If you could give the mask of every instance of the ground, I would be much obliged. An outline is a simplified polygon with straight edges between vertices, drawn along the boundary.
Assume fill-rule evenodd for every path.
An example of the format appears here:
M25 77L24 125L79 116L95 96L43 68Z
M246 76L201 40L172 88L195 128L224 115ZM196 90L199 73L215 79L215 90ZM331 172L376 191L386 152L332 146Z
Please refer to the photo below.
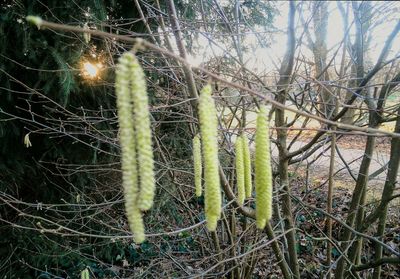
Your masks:
M325 150L329 143L317 151L315 156L296 166L291 166L291 185L295 196L300 197L303 202L321 209L326 209L328 185L327 181L329 167L330 149ZM326 251L324 243L319 240L325 230L326 217L318 214L310 214L309 210L303 209L296 215L296 221L300 229L299 236L301 262L304 266L304 278L319 278L326 273L320 273L326 257ZM335 170L339 172L334 176L333 215L341 220L345 220L355 183L336 151ZM364 155L366 137L360 136L344 136L338 140L338 149L345 161L349 162ZM387 233L383 241L394 247L400 247L400 228L398 224L398 216L400 216L400 201L397 199L391 202L387 222ZM370 169L370 174L381 168L389 160L390 144L390 139L380 136L376 141L376 149L373 156ZM367 191L367 213L373 208L374 202L380 199L386 176L386 170L369 181ZM384 266L383 271L383 278L400 278L400 271L393 266ZM350 170L356 178L361 159L350 164ZM293 151L305 144L312 137L308 137L294 144ZM339 223L333 222L333 234L336 239L341 227ZM307 166L307 161L311 162L320 152L324 153L311 166ZM369 250L365 255L373 255L373 245L367 245ZM372 236L375 231L376 227L372 226L367 233ZM334 257L339 254L334 247L333 252ZM363 262L371 260L364 257Z

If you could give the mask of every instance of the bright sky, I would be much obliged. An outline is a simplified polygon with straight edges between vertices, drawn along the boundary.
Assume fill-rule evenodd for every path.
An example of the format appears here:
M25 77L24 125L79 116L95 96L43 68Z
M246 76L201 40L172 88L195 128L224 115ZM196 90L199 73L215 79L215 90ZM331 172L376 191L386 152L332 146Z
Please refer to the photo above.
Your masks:
M286 49L286 41L287 39L286 32L288 16L288 9L289 5L287 1L277 2L277 7L280 13L275 18L274 26L281 31L273 36L274 42L269 48L261 48L257 43L254 36L250 36L246 41L247 45L251 43L254 47L253 51L244 55L244 60L246 63L247 67L258 72L271 71L275 70L274 62L279 65ZM336 50L343 37L343 25L342 18L335 2L329 2L329 9L328 30L327 43L328 49L331 49L330 54L333 54ZM373 30L373 40L370 46L370 49L367 54L368 58L374 63L377 59L386 39L396 24L395 20L385 17L382 23ZM202 51L195 57L191 57L192 63L196 65L206 61L214 55L222 55L224 51L216 46L210 47L206 39L200 37L198 42ZM400 36L398 35L393 44L389 59L400 51ZM392 13L392 18L400 13L400 2L392 1L394 2L384 2L397 10ZM298 39L303 30L301 22L297 15L296 20L297 27L296 33ZM301 49L302 54L306 55L312 61L311 52L304 46ZM373 7L384 4L383 2L377 3L373 2ZM350 12L349 23L351 24L353 18ZM310 15L305 13L303 17L307 20ZM350 34L354 34L354 24ZM377 19L382 19L382 16L378 16ZM347 4L343 3L344 7ZM305 37L303 40L306 41Z

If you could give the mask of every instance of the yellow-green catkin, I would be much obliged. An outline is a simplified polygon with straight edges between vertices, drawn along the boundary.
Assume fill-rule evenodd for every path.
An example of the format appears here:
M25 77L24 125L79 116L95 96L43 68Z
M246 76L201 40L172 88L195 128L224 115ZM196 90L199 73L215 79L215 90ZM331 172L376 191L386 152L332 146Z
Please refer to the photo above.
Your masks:
M245 198L245 178L244 159L243 138L241 137L237 137L235 145L236 158L235 159L236 173L236 177L238 196L237 198L239 205L243 205Z
M89 271L86 267L85 269L81 271L81 279L90 279L89 272Z
M142 243L145 239L145 229L142 214L140 210L137 206L133 206L130 210L130 216L129 225L130 229L133 233L134 242L139 244Z
M120 134L121 158L122 177L125 199L125 207L130 228L134 235L135 241L139 243L144 240L144 231L142 218L137 206L138 188L138 177L136 159L134 125L134 121L132 117L132 105L130 93L130 65L132 62L132 54L126 52L119 60L116 70L116 79L115 83L117 100L117 105Z
M193 159L194 169L195 189L195 193L198 198L202 195L202 180L201 182L202 176L202 168L201 147L200 136L198 133L193 139Z
M153 157L151 133L150 115L149 110L146 80L145 75L136 57L132 53L132 63L130 64L131 96L133 102L134 122L134 126L136 141L137 158L139 163L138 166L140 185L140 189L138 202L140 210L148 210L152 207L153 203L155 188L154 161Z
M249 199L252 195L252 186L251 165L251 157L250 152L249 143L248 139L244 133L241 136L242 139L244 163L244 170L245 190L245 197Z
M265 106L261 106L257 118L257 127L255 139L255 176L256 198L256 224L259 229L263 229L272 216L272 172L270 154L269 125L267 108Z
M43 23L43 22L42 18L41 18L37 16L27 16L26 18L27 22L33 24L34 26L35 24L37 28L40 29Z
M205 193L205 212L207 223L208 231L215 231L221 214L221 195L219 174L218 147L218 124L216 114L216 110L214 101L211 95L212 91L211 85L209 83L201 90L198 107L201 137L204 167Z

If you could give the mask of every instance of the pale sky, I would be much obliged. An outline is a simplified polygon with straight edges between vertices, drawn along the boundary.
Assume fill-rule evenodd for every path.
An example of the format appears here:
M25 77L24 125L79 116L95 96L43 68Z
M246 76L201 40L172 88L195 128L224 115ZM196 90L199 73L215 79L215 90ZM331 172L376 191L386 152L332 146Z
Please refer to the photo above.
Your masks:
M275 42L268 48L262 48L258 46L254 36L249 35L246 41L247 45L251 44L255 49L243 56L247 67L258 72L273 71L275 70L274 62L279 65L280 61L283 57L286 49L286 43L287 37L286 32L288 16L288 2L281 1L276 4L280 14L275 17L274 24L281 32L275 34L273 38ZM328 49L331 49L330 54L332 55L336 50L343 37L343 25L342 18L335 2L329 2L329 11L327 45ZM383 22L373 30L373 35L374 39L371 44L370 49L367 54L374 64L377 59L386 39L395 26L396 21L386 17ZM206 39L200 35L198 43L202 51L195 57L190 57L191 62L196 65L206 61L214 55L221 55L224 51L215 46L211 49ZM387 57L391 58L400 51L400 36L398 35L393 44L391 54ZM296 22L297 28L296 37L299 38L303 30L302 25L297 12ZM392 7L397 9L397 14L395 11L392 16L394 17L400 13L400 2L391 2ZM304 45L300 52L312 60L311 52ZM351 23L353 19L350 12L349 23ZM304 17L307 21L309 14L305 13ZM382 2L378 3L373 3L373 5L382 5ZM354 34L354 24L350 34ZM305 37L302 41L306 42Z

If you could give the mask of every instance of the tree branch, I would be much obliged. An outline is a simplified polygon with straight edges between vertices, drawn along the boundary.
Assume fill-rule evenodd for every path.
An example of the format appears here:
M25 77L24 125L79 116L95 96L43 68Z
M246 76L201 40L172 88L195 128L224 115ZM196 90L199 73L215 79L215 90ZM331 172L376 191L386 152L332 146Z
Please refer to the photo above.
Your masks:
M400 264L400 257L385 257L376 261L363 264L355 266L351 269L354 271L362 271L368 269L375 268L382 265L387 264Z
M400 138L400 134L382 130L366 127L361 127L342 123L335 121L343 115L338 118L336 117L332 120L327 119L302 111L293 108L280 103L262 93L244 86L237 83L228 81L220 76L209 71L201 67L193 66L185 59L163 48L157 46L141 38L135 38L128 36L109 33L97 30L88 29L84 29L80 27L54 23L42 20L40 24L41 29L47 29L64 31L68 32L89 33L94 36L102 37L133 43L156 52L158 52L174 59L186 65L194 71L198 71L207 75L213 79L227 85L247 92L266 101L279 108L296 113L302 116L311 118L320 122L342 129L358 131L373 134L381 134ZM319 133L318 139L326 131Z

